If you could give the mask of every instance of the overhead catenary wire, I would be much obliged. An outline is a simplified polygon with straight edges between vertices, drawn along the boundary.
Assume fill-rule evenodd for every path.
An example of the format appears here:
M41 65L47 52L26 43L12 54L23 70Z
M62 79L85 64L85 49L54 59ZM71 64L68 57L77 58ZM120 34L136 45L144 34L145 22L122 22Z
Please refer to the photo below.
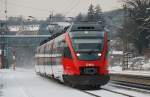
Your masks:
M49 11L46 9L38 8L27 5L23 4L18 3L20 4L9 1L8 4L12 5L10 4L14 5L26 8L28 8L36 10L45 11ZM13 0L13 1L14 1L15 0ZM16 0L16 2L17 2L17 1Z
M14 3L9 1L9 3L7 0L7 8L9 9L11 7L15 7L24 8L28 9L27 8L35 11L33 12L36 13L38 12L38 14L41 13L47 13L48 15L48 10L46 9L42 9L33 7L26 5ZM0 4L4 6L0 6L1 7L2 7L0 11L0 17L1 19L5 19L5 11L6 9L4 5L5 4L5 0L0 0L2 2ZM43 18L43 19L47 17L37 17L39 18ZM7 14L9 14L8 12Z
M26 8L39 11L44 12L42 11L48 12L48 9L43 9L39 8L41 9L33 7L26 5L19 4L11 2L8 2L9 5L13 5L23 7L21 8Z
M37 11L34 13L38 12L39 13L47 13L48 14L49 13L49 9L45 9L32 7L27 5L15 3L10 1L8 2L7 2L9 7L13 7L14 6L15 7L26 8ZM80 2L80 0L73 0L70 2L71 4L67 6L64 10L64 11L61 12L65 12L64 15L65 16L69 14L70 12L71 14L71 11L77 7L78 7L78 6ZM54 10L53 8L53 12L58 13ZM2 2L4 1L2 0L1 0Z
M5 18L5 10L4 12L5 8L5 1L4 0L0 0L0 20L4 20Z
M47 13L48 15L49 9L45 9L33 7L27 5L15 3L10 1L8 2L7 2L9 7L16 7L30 9L36 11L37 14L37 12L40 13ZM56 12L53 8L52 10ZM3 1L2 0L2 2L3 2ZM44 18L45 18L45 17L44 16Z
M71 7L69 7L69 10L64 13L65 15L65 16L69 14L71 11L77 7L78 7L78 6L80 2L80 0L79 0L75 3L76 4Z
M29 9L40 11L43 12L44 11L48 13L49 12L49 9L41 9L41 8L39 9L39 8L32 7L27 5L24 5L24 4L18 4L18 3L11 2L10 1L8 2L9 5L19 6L23 8L28 8ZM69 3L73 4L73 5L72 5L73 7L72 8L70 4L65 8L64 11L61 12L64 12L64 11L66 11L66 13L69 13L71 10L76 7L76 5L78 5L79 4L80 0L79 0L76 2L76 0L72 0L72 2ZM52 10L55 11L55 13L58 13L53 9ZM74 4L76 4L74 5ZM67 10L67 11L66 10Z
M73 0L68 4L70 5L66 5L66 6L63 10L64 13L65 11L70 9L71 5L72 7L76 1L77 0Z

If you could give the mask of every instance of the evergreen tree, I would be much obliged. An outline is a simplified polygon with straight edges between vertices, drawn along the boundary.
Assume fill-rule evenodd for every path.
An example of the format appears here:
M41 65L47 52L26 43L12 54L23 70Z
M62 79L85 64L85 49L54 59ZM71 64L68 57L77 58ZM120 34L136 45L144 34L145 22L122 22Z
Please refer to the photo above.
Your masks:
M96 22L100 22L104 25L105 25L104 14L103 15L102 10L100 6L101 5L97 5L95 8L95 15L94 13L95 20Z
M88 16L88 21L92 22L93 20L94 22L94 14L95 16L94 6L91 4L89 7L88 11L88 15L87 18Z
M98 4L95 8L95 18L96 20L100 20L101 22L102 18L102 11L99 5Z
M53 21L60 22L61 21L65 21L65 16L62 14L57 14L52 17Z
M77 17L76 15L76 17L75 21L79 22L83 20L83 16L80 12Z

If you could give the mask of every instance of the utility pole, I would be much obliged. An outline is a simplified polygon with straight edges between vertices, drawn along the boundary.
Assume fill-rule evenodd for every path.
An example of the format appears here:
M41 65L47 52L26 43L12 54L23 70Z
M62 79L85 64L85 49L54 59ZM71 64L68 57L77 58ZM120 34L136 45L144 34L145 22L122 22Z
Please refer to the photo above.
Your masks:
M49 19L48 23L49 21L48 25L50 26L54 24L52 24L53 20L53 11L50 11ZM53 30L49 28L50 35L51 34L53 34Z
M4 29L5 23L2 22L4 21L1 21L0 26L0 42L1 56L1 64L0 68L4 68L5 66L5 41L4 37L5 27Z
M7 50L8 52L7 48L8 50L7 46L8 48L7 44L7 40L5 36L7 35L8 26L7 25L7 17L8 19L7 14L7 0L5 0L4 5L5 3L5 10L4 11L5 15L5 19L0 21L0 42L1 56L1 64L0 68L8 68L8 66L7 62L8 64L6 56L7 55L6 52Z
M4 62L4 68L8 68L8 59L7 61L8 57L7 54L8 56L7 52L8 54L8 44L7 37L4 37L4 53L5 57ZM8 12L7 7L7 0L5 0L5 28L4 35L7 35L8 31L8 19L7 10Z
M50 25L53 20L53 11L51 11L49 17L49 23Z
M128 44L127 35L125 35L123 41L123 59L122 70L124 70L128 69L128 63L129 59L128 54ZM123 8L125 12L124 13L124 18L125 16L124 21L126 21L127 20L127 16L128 12L127 14L127 9L126 5L123 5Z

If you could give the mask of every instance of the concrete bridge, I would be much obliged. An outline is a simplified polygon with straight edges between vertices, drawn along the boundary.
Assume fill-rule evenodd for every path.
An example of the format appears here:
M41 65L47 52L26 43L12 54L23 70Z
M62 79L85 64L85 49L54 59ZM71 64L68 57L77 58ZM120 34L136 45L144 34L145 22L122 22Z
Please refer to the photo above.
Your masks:
M29 64L34 65L35 63L34 56L36 51L36 47L40 44L40 42L48 38L49 37L51 36L49 35L0 35L0 45L1 49L3 49L4 50L3 59L5 62L4 68L7 68L12 66L13 62L14 62L13 57L14 56L16 56L16 64L22 64L18 66L23 66L27 64ZM15 55L14 54L15 52Z
M49 35L0 35L0 41L1 39L0 44L4 44L9 47L16 46L38 46L40 42L48 38L49 37L51 36Z

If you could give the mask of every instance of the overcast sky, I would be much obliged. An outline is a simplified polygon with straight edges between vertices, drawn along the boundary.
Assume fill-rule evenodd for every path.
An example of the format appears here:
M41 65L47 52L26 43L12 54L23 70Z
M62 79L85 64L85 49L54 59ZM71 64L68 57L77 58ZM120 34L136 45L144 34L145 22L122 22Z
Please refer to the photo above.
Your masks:
M101 7L103 11L108 11L120 8L120 0L7 0L8 8L8 16L16 16L21 15L26 18L27 17L30 15L40 19L48 17L48 16L52 10L55 13L53 14L60 13L61 13L67 16L76 16L79 12L84 13L86 13L89 5L92 3L93 5L100 4ZM4 16L4 12L5 6L4 4L5 0L0 0L0 18L3 18Z

